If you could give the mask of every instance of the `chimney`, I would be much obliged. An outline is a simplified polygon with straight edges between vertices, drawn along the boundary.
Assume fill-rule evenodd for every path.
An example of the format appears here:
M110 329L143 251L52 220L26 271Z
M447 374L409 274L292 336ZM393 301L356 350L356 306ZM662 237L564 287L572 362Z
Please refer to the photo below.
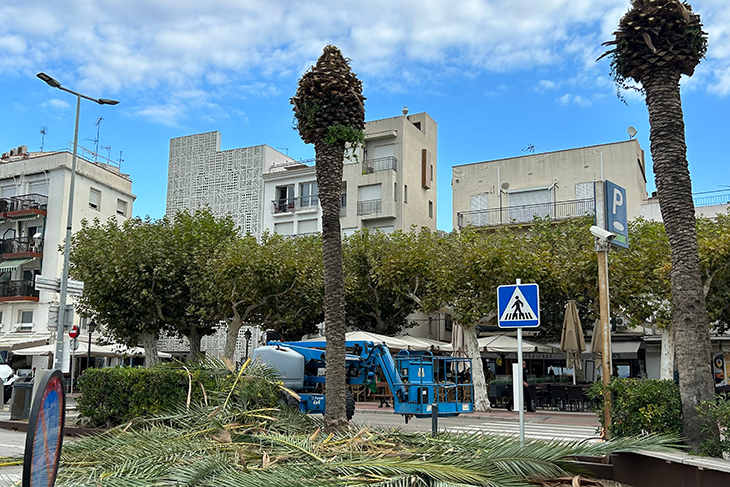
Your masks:
M28 149L27 145L23 145L18 147L18 155L24 155L28 153Z
M16 148L10 150L10 157L13 157L18 155L18 149Z

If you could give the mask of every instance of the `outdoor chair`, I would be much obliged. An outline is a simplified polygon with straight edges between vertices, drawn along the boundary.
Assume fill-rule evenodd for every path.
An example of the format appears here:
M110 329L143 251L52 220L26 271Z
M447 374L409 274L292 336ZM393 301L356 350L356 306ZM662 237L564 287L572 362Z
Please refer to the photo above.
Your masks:
M584 392L582 386L576 385L567 386L567 400L568 406L571 410L582 411L583 409L585 399L584 396Z
M567 395L567 387L563 385L550 385L549 390L551 402L551 407L557 408L561 410L565 410L568 398Z

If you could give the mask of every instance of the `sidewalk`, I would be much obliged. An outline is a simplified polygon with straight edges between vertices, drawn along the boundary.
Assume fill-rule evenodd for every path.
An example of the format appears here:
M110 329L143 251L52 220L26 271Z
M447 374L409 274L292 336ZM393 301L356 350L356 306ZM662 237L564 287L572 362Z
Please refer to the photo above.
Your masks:
M544 410L540 409L535 412L525 412L524 417L526 422L553 424L564 424L582 426L594 426L596 427L601 426L596 414L592 412L583 412L552 410ZM488 412L480 412L468 413L463 416L493 421L498 420L519 422L519 413L515 411L508 411L502 408L495 408ZM367 411L368 413L387 414L394 414L393 407L379 407L377 402L356 402L356 411Z

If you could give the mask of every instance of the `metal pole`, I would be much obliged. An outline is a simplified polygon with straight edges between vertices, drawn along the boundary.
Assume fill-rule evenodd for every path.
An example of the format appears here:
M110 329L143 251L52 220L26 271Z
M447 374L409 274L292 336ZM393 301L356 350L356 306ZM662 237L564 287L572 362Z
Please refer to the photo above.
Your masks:
M62 371L62 361L64 345L64 330L66 318L67 289L68 285L69 258L72 230L75 182L78 142L78 133L81 95L76 94L77 100L73 150L68 209L66 233L64 248L64 262L62 272L60 287L59 305L56 349L54 357L54 368Z
M432 431L432 437L436 437L438 432L438 403L432 403L431 407Z
M515 405L518 409L519 413L519 434L520 444L524 446L524 393L523 389L524 385L523 366L522 328L522 327L517 327L517 338L518 378L518 399ZM521 279L516 279L516 285L521 285Z
M93 331L89 331L89 339L87 349L87 369L91 368L90 367L91 351L91 345L92 335Z
M75 350L72 345L71 350L71 364L70 371L71 369L70 384L70 394L73 394L74 377L75 371Z
M604 244L601 249L597 251L600 307L600 313L602 340L602 376L604 403L604 439L610 439L609 428L611 421L611 395L608 388L610 382L611 368L610 323L609 312L610 314L608 279L608 250Z

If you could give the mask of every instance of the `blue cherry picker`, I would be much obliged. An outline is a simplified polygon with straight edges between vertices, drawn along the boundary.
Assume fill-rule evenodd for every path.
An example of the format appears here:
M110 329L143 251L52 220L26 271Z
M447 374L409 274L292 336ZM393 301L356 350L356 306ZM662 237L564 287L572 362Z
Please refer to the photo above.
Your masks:
M382 373L393 395L394 413L403 415L407 423L410 417L432 417L432 406L436 404L438 416L446 417L473 412L473 387L471 379L471 359L446 356L435 356L429 351L417 352L401 350L394 358L385 345L366 341L346 341L346 382L351 385L369 385L377 380L378 367ZM325 381L326 358L324 349L327 344L323 341L289 342L272 342L253 351L252 357L266 363L278 371L285 386L298 394L298 398L288 394L286 401L288 405L306 413L325 413L325 396L322 392ZM347 403L347 420L354 416L355 402L348 390Z

